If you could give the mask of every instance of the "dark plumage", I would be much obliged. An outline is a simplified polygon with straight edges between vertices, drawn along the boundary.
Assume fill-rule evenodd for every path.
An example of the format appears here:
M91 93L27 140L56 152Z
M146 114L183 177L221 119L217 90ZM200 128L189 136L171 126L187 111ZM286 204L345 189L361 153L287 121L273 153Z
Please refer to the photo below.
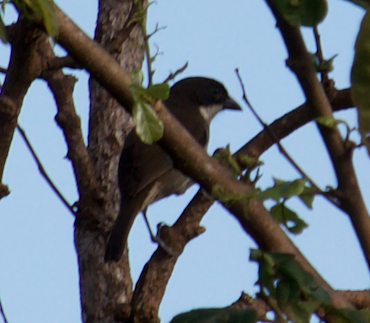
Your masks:
M131 131L126 140L120 158L118 172L119 186L121 197L120 211L112 230L107 246L105 256L105 261L118 261L121 257L131 228L137 214L146 209L148 205L170 195L184 193L193 183L190 179L174 168L170 156L157 144L147 145L140 141L135 131ZM169 97L164 103L171 112L193 136L201 146L206 147L209 139L209 124L213 117L220 111L224 109L242 110L238 104L230 98L224 86L215 80L201 77L194 77L181 80L171 87Z

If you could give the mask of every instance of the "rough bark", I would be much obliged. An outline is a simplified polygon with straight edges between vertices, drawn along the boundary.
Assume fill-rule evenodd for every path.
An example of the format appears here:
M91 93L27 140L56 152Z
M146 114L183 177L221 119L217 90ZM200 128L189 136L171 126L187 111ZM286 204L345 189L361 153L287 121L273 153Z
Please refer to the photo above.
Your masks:
M126 134L133 127L129 116L121 106L91 77L90 82L90 115L88 149L97 182L100 188L101 202L99 212L85 214L76 218L75 229L75 241L79 264L82 314L84 322L113 322L117 303L123 316L129 315L129 305L132 295L132 286L127 251L119 263L115 264L104 264L103 258L106 240L111 226L118 212L119 196L117 188L117 177L116 173L119 156ZM95 38L104 48L108 49L114 58L128 71L140 70L143 61L142 34L138 27L124 25L131 13L131 0L122 1L100 0L99 9ZM79 205L81 211L87 205ZM124 33L127 37L120 37ZM113 41L120 38L120 42Z

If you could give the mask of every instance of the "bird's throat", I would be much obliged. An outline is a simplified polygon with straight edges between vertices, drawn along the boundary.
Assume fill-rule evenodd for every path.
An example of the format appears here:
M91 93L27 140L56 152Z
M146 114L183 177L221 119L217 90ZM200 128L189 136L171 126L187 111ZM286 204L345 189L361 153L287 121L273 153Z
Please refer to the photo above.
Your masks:
M216 114L223 109L223 106L220 104L216 104L212 105L206 106L201 106L200 108L200 112L203 118L207 123L208 124L210 124L211 121Z

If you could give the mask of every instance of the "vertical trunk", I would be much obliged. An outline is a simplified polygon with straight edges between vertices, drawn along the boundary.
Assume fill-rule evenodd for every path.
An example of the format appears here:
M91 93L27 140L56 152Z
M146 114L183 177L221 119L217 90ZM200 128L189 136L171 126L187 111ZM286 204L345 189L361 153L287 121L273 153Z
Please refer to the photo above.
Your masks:
M104 264L104 254L106 241L112 224L118 212L119 200L119 195L117 187L117 168L119 156L126 134L133 125L129 115L117 103L95 80L90 78L90 116L88 146L89 153L93 163L96 178L100 186L101 199L100 203L101 207L98 212L89 212L88 205L79 205L80 210L86 211L86 215L80 216L75 224L75 242L79 263L82 316L84 322L114 322L114 311L119 309L121 317L128 316L130 311L129 303L132 296L132 284L127 252L118 264ZM140 29L136 26L131 30L132 26L122 29L131 11L132 0L100 0L95 39L113 55L128 72L141 69L143 58L143 39ZM127 39L114 42L121 37Z

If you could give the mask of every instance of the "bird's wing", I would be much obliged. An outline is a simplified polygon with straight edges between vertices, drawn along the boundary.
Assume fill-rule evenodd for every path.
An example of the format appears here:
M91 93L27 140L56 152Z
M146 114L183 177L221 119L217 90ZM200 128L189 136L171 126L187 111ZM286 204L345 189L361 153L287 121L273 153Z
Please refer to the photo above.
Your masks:
M170 157L158 144L147 145L142 142L134 130L130 132L127 138L121 154L119 169L121 173L119 176L119 182L121 195L126 196L133 196L149 185L173 167L173 163ZM198 143L203 147L207 145L209 132L208 126L200 114L198 108L189 119L189 110L184 107L185 102L175 103L171 102L167 102L171 108L171 111L179 121L181 119L184 126L194 138L197 138Z
M133 196L153 182L167 171L173 167L172 159L164 152L160 146L156 144L148 145L145 144L139 139L134 130L133 130L126 139L121 155L119 168L120 174L118 174L121 194L128 196Z

